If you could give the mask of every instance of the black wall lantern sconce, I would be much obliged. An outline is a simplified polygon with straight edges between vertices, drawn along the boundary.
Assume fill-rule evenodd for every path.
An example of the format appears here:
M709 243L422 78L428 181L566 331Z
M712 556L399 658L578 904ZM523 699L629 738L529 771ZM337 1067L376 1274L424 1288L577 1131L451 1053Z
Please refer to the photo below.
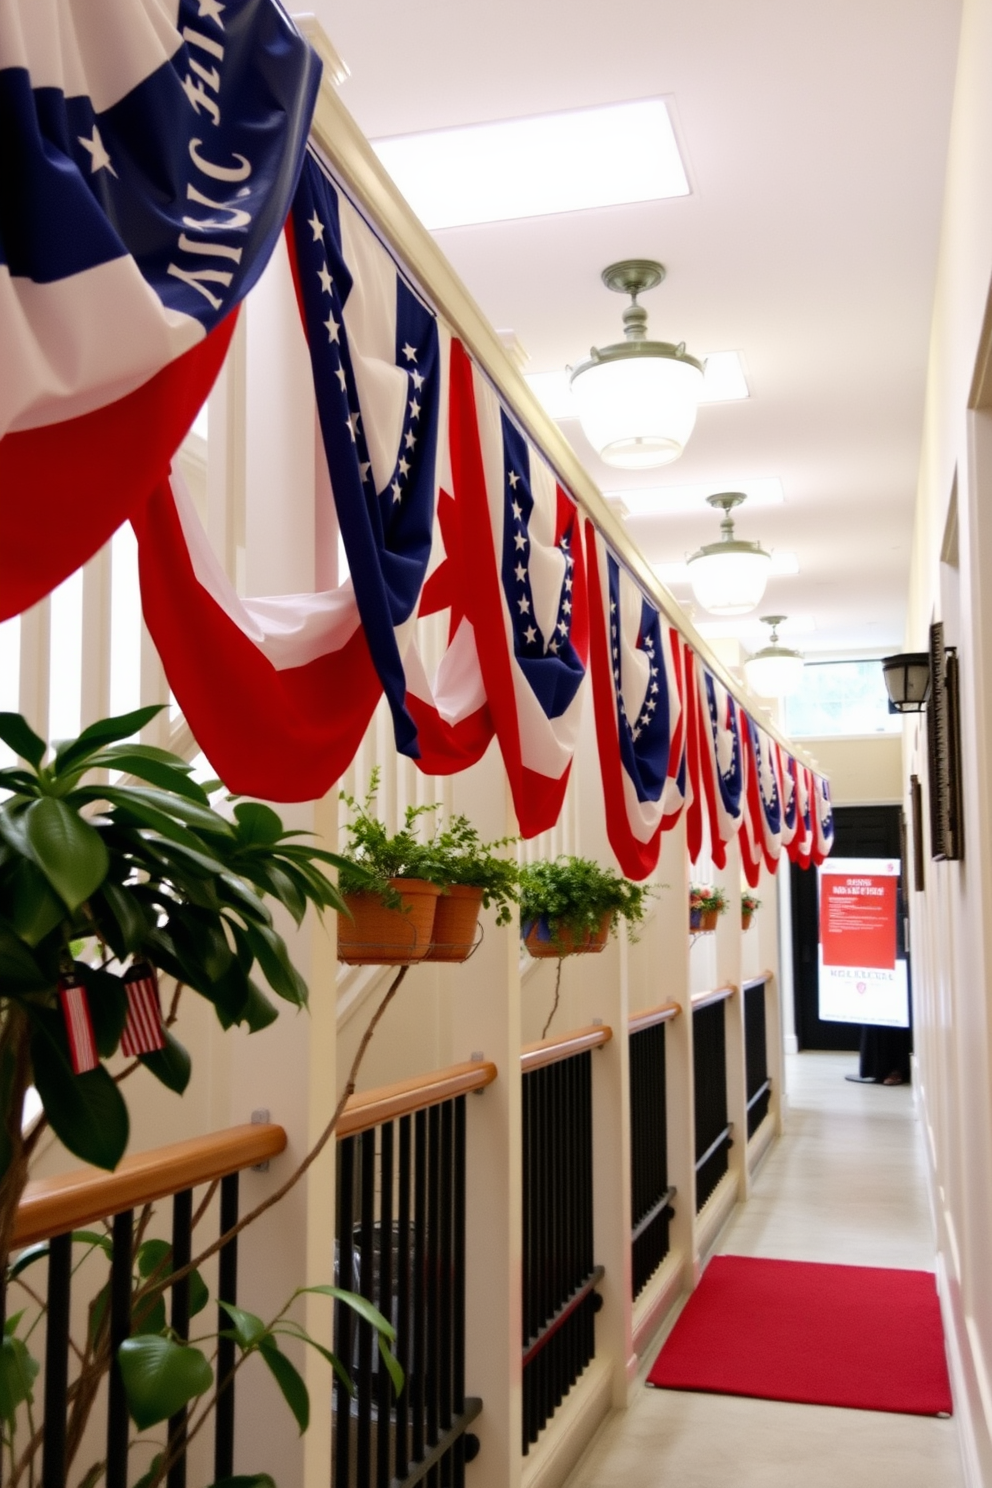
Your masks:
M928 653L904 653L884 658L882 662L884 678L890 701L890 710L899 713L915 713L922 712L929 698L931 682L930 658Z

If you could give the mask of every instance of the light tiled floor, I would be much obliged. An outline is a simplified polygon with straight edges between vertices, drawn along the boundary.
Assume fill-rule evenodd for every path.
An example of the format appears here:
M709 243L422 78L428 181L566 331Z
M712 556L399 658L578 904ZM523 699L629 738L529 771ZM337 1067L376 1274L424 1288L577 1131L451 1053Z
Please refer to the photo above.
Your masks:
M749 1204L739 1208L723 1236L718 1249L738 1254L841 1263L931 1269L933 1258L920 1137L909 1088L860 1086L845 1082L842 1075L857 1070L855 1055L804 1054L788 1059L789 1108L787 1132L760 1169ZM569 1488L834 1488L959 1488L962 1481L954 1421L653 1389L641 1386L627 1412L616 1412L605 1424L569 1481Z

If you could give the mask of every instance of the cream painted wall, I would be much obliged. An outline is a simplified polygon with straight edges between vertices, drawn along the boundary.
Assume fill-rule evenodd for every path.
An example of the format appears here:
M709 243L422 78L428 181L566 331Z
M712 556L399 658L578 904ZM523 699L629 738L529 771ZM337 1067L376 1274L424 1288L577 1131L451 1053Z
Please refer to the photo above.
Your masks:
M902 802L902 737L897 734L843 738L826 738L804 739L803 744L829 777L832 801L835 805L886 804Z
M965 808L965 859L956 863L926 862L926 890L910 894L919 1099L926 1134L943 1306L968 1487L992 1483L992 1294L988 1284L988 1258L992 1248L992 1043L987 998L992 957L992 854L990 850L989 729L992 719L992 613L986 580L992 568L992 416L975 405L990 402L988 385L977 395L992 266L992 2L965 0L929 363L906 643L909 649L925 649L930 621L943 619L949 643L958 644L961 669L962 761ZM926 740L918 719L904 724L904 779L916 772L926 789Z

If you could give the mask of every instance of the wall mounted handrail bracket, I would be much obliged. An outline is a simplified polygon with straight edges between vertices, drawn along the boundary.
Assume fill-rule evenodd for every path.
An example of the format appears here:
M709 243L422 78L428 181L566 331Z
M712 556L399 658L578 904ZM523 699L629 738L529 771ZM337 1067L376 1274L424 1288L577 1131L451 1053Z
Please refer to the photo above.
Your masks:
M575 1031L561 1037L539 1041L526 1045L521 1051L521 1069L524 1074L571 1057L586 1050L603 1046L613 1038L613 1031L609 1026L596 1024Z
M113 1173L89 1167L32 1181L22 1197L12 1245L21 1247L167 1197L182 1190L222 1178L272 1158L285 1150L287 1143L286 1131L274 1123L240 1125L206 1136L153 1149L124 1158Z
M633 1034L648 1028L671 1020L678 1016L682 1010L679 1003L672 1001L668 1001L656 1007L640 1011L631 1015L628 1021L628 1033Z
M498 1073L496 1065L488 1061L472 1061L456 1065L416 1078L356 1094L347 1103L336 1130L336 1136L341 1139L375 1127L383 1123L442 1103L459 1095L482 1090L496 1079Z
M700 992L692 995L691 1002L692 1011L696 1012L711 1005L728 999L735 995L738 989L734 984L729 983L716 988Z

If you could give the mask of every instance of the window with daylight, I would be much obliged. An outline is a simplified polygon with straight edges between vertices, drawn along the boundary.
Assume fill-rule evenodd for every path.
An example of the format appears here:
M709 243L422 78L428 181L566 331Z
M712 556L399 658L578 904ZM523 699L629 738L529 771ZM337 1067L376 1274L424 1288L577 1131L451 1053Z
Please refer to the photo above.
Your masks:
M890 713L880 659L805 664L801 690L786 699L785 729L793 737L861 736L879 733L898 733L902 729L899 714Z

